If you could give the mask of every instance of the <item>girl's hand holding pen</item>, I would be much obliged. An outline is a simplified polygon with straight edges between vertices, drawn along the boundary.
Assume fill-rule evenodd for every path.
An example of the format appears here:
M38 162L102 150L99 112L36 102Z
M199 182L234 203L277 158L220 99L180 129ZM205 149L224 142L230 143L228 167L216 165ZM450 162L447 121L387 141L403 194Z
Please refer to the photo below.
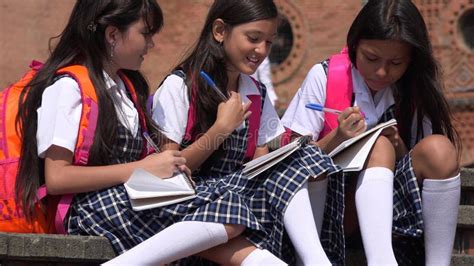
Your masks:
M191 172L190 171L185 164L186 164L186 159L182 156L180 151L172 150L168 150L158 153L154 153L149 155L140 161L140 167L156 176L165 179L171 177L178 170L182 171L191 176Z
M231 92L230 98L225 102L220 103L218 107L217 116L216 120L214 125L218 127L221 132L225 134L229 134L237 128L250 116L251 112L248 110L251 104L250 101L244 104L242 104L241 94L235 92Z
M341 114L338 117L339 126L338 127L336 133L340 138L345 140L356 136L362 133L366 130L367 126L365 122L365 116L361 113L360 108L356 106L357 107L349 107L343 110Z

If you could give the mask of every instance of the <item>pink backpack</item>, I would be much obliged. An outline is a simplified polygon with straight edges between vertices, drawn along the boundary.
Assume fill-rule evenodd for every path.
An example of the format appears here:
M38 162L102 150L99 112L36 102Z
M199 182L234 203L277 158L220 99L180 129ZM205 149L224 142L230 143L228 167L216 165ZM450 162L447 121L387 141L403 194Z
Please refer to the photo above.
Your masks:
M352 77L352 64L349 57L347 48L345 48L338 54L332 55L329 60L328 72L327 76L326 95L325 107L339 110L343 110L351 105L353 88ZM338 126L337 115L325 112L324 115L324 125L323 129L319 135L319 140L325 136ZM288 144L291 140L291 129L286 128L281 138L281 146Z

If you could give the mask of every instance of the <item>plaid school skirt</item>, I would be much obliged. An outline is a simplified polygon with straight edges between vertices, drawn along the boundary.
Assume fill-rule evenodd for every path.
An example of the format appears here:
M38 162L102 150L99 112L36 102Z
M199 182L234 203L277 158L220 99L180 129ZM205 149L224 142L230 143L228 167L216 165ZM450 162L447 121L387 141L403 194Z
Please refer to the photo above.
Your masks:
M151 237L172 224L182 221L196 221L243 225L247 228L243 234L252 243L258 247L267 249L277 256L284 259L290 263L294 261L294 251L284 231L283 216L291 199L310 177L318 176L324 173L331 179L342 179L342 172L332 164L332 160L315 147L305 146L278 164L253 179L248 178L242 174L241 168L229 174L216 174L209 176L195 176L197 196L193 199L173 205L141 211L133 211L123 184L98 191L76 195L70 211L70 215L67 227L70 234L105 236L109 239L116 253L120 254ZM129 161L138 160L142 145L140 137L134 138L126 131L122 129L116 150L120 151L117 162L121 163ZM332 223L327 223L325 232L337 232L342 236L342 212L331 218ZM245 145L237 145L235 149L223 158L222 162L229 162L244 155ZM235 141L234 137L241 138L240 133L228 140ZM215 164L222 169L229 169L223 165ZM340 206L332 212L336 213L341 210ZM236 151L242 154L232 154Z

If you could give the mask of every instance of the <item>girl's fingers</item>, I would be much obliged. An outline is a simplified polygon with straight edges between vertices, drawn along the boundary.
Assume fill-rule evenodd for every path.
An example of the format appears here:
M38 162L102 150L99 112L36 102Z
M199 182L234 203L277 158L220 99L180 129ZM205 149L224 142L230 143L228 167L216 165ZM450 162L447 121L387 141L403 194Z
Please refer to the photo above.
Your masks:
M252 103L250 100L249 102L242 104L243 111L246 112L247 112L247 111L250 107Z
M244 115L243 120L245 120L249 118L252 113L251 111L247 111Z
M176 165L185 165L186 163L186 159L183 157L175 157L174 162L172 162Z

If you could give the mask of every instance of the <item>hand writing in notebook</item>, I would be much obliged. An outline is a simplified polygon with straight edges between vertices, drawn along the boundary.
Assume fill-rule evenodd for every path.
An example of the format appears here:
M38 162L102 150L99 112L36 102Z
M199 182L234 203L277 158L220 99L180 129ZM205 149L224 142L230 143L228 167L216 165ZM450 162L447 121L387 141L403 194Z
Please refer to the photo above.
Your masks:
M367 125L365 121L365 118L361 112L359 107L355 106L356 107L349 107L343 110L341 114L338 117L338 121L339 125L337 129L336 134L344 140L354 137L362 133L367 129Z
M182 156L180 151L170 150L165 151L161 152L158 147L153 141L147 132L143 132L143 136L147 142L147 143L155 152L155 154L151 154L142 160L147 162L147 158L150 163L150 167L142 167L153 174L162 178L169 178L173 176L177 172L186 174L188 177L191 176L191 172L185 164L187 160ZM156 160L149 159L149 157L153 157L156 156L162 157L159 160L164 163L156 164Z

